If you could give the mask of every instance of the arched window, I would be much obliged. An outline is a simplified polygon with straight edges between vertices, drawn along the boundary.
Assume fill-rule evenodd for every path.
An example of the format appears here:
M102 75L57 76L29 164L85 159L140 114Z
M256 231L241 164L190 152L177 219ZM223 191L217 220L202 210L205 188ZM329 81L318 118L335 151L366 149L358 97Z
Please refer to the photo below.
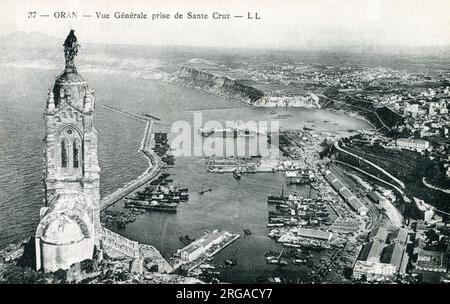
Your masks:
M78 177L82 172L81 168L83 161L82 142L82 138L80 134L76 128L72 126L66 126L58 132L58 136L59 150L56 151L59 163L57 167L58 172L64 175L71 175L76 174Z
M79 161L80 155L79 157L80 151L80 144L78 140L76 139L74 139L73 142L73 166L74 168L78 168L79 166Z
M67 168L68 166L68 147L67 143L65 139L64 138L61 142L61 167L63 168Z

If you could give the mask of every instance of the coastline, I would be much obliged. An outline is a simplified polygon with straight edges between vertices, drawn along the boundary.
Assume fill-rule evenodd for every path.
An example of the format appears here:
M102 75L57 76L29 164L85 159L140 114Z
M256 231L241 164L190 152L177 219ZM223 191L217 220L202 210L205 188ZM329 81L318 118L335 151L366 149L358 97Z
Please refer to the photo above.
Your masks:
M178 87L186 88L206 93L211 94L222 97L226 99L230 99L235 100L244 105L250 108L271 109L300 109L315 110L319 110L326 111L331 113L349 116L365 122L372 127L370 129L377 130L373 123L363 116L355 112L339 110L330 108L322 108L302 106L294 107L275 107L255 106L239 98L227 96L218 92L212 92L204 89L169 81L170 80L158 79L144 79L149 80L160 81L164 83L174 85Z
M222 98L235 100L244 105L250 108L275 109L286 109L295 108L328 111L332 113L343 115L347 115L362 121L370 125L376 131L376 127L369 120L362 116L357 113L349 111L344 111L328 108L319 107L321 108L301 106L295 107L273 107L255 106L239 98L233 97L217 92L213 92L200 88L194 87L187 85L170 81L170 78L166 78L162 77L158 78L152 78L147 76L130 74L126 74L122 71L118 70L106 70L109 72L107 73L103 70L98 71L86 70L85 73L88 74L93 74L97 72L104 75L114 75L119 76L136 78L141 79L147 81L152 81L161 82L166 84L170 84L179 87L186 88L222 97ZM0 66L6 67L12 69L37 70L47 71L56 70L58 68L48 67L49 68L38 66L40 67L32 66L34 67L27 66L7 64L2 63ZM130 116L130 117L138 119L137 117ZM171 73L166 75L172 75Z
M202 90L179 84L168 81L164 79L144 78L141 76L131 75L132 78L139 78L143 80L147 80L171 84L181 87L191 89L194 91L201 91L209 94L218 95L208 91ZM13 70L32 71L37 70L46 73L50 71L56 70L56 68L50 67L46 68L42 67L16 66L7 65L9 69ZM137 179L142 178L146 174L152 169L150 165L151 161L147 155L141 151L144 155L144 156L148 161L148 165L146 165L146 169L139 175L135 177L130 179L127 183L120 187L122 188L132 183ZM360 117L351 115L345 112L341 112L330 109L325 109L321 108L316 110L322 110L328 111L332 113L337 113L351 116L365 122L367 122L366 120ZM234 99L245 105L249 108L254 108L251 104L234 97L227 96L222 94L220 97L228 99ZM106 76L112 74L116 75L119 77L125 77L125 75L119 71L113 71L110 73L101 73ZM112 194L121 189L116 189L102 197L102 201L111 196ZM92 71L86 70L85 73L88 74L92 74ZM277 108L281 110L288 108L282 107ZM11 242L8 242L2 245L6 246ZM92 75L86 75L90 78L92 78ZM311 108L304 107L304 109L309 109ZM269 108L275 110L275 108L271 107ZM317 109L310 109L315 110ZM141 146L142 148L142 141Z

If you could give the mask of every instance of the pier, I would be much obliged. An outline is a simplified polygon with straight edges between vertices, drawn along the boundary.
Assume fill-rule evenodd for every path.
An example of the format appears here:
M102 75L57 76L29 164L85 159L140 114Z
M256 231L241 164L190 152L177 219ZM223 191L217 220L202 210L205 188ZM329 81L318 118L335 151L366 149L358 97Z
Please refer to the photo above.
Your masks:
M203 237L181 249L173 256L171 264L174 269L177 269L183 266L187 269L187 273L195 269L203 263L204 263L206 259L212 257L241 237L239 234L235 234L227 231L214 230L214 231L203 236Z
M147 122L145 130L143 139L141 143L140 151L148 160L149 167L142 175L127 184L121 188L117 190L111 194L103 198L100 202L100 210L102 211L106 209L118 201L124 198L133 191L150 181L154 178L160 173L161 167L161 161L159 157L151 150L151 135L153 123L153 120L147 120L143 119L136 115L128 113L122 111L108 106L103 107L139 120Z
M217 248L214 252L210 253L207 257L212 257L227 247L240 237L241 236L237 234L228 241L221 246ZM196 263L191 267L187 270L188 273L192 271L201 265L204 261L204 259L200 258L197 263Z

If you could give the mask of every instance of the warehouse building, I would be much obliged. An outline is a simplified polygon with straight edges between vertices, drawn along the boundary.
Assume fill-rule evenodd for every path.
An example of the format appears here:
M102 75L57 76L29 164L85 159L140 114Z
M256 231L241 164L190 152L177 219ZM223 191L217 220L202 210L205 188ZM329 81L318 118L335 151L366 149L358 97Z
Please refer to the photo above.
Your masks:
M398 243L404 246L407 244L408 238L408 231L404 228L399 228L389 233L388 237L389 243Z
M408 256L405 252L405 246L399 244L399 243L396 243L389 245L384 248L380 261L383 263L394 265L397 273L404 274L406 270L407 260L408 260ZM403 262L405 258L406 262Z
M383 227L379 227L376 229L372 230L369 236L369 242L364 245L356 262L353 269L353 277L359 279L365 276L369 280L382 280L389 279L398 274L405 274L409 260L409 256L406 252L406 244L408 236L408 231L405 229L399 229L395 230L390 233ZM389 240L390 244L386 244L387 240Z
M368 208L364 206L359 199L354 196L351 191L342 184L332 173L328 172L325 176L326 179L331 185L341 196L344 200L350 207L353 210L363 216L367 215L368 209Z
M313 238L323 240L330 241L332 237L332 233L330 232L319 230L304 228L297 228L297 236L299 236L309 238Z

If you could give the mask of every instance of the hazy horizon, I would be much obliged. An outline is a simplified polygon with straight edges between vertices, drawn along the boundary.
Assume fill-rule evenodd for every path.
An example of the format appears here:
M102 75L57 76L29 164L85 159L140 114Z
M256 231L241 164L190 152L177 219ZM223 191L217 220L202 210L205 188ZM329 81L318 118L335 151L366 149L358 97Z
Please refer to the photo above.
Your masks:
M429 49L437 49L450 46L450 1L442 0L307 0L286 0L282 1L262 0L239 1L231 0L226 2L197 0L188 2L179 0L127 1L111 1L41 0L38 5L28 0L20 2L9 0L0 3L0 37L19 31L40 33L63 40L70 29L74 29L81 42L88 43L162 46L269 49L296 50L322 50L363 49L374 48L378 50L412 49L416 48ZM155 21L147 20L120 20L116 19L100 20L95 18L57 19L52 17L31 19L27 17L27 11L37 11L37 14L50 14L55 11L76 11L80 14L94 14L98 11L113 13L117 11L130 13L143 11L149 13L166 12L171 14L172 19ZM230 20L212 20L211 13L215 11L235 15L243 15L247 12L258 12L261 20L234 19ZM177 12L209 13L209 20L173 20L173 13Z

